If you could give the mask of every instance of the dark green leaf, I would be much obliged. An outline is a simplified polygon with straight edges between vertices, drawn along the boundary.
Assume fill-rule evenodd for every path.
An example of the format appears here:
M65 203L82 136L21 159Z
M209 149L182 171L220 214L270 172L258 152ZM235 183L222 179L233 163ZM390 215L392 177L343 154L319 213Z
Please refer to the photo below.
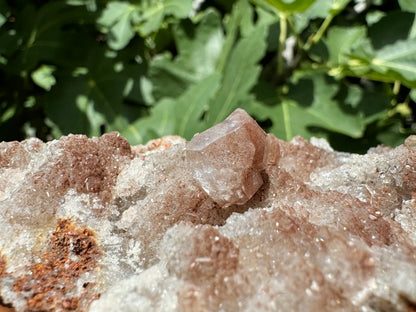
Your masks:
M57 84L46 94L39 96L39 102L45 107L48 117L59 129L61 133L84 133L90 136L100 135L103 130L108 131L124 129L134 120L141 115L141 109L136 105L129 105L125 101L138 85L133 82L138 81L144 69L142 65L132 65L129 59L109 58L105 55L105 46L91 45L88 50L84 63L74 71L70 72L56 70Z
M372 45L376 50L381 48L386 45L393 44L399 40L408 40L410 32L414 21L415 15L407 12L394 11L384 15L377 23L375 23L368 28L368 35L371 41Z

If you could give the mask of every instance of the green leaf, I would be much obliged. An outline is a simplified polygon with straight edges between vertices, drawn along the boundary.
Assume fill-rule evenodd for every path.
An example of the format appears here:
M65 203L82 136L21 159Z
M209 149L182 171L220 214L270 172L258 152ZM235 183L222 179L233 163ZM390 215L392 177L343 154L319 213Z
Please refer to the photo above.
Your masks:
M0 28L7 20L7 18L3 15L0 13Z
M310 7L315 1L311 0L261 0L272 6L278 10L284 13L289 13L300 12L304 11Z
M214 125L225 119L227 115L231 113L234 109L238 107L241 100L246 97L249 92L256 82L261 69L258 63L265 53L266 47L265 38L267 34L267 29L266 25L261 25L256 27L250 35L240 40L232 50L224 69L224 74L221 86L216 97L210 104L210 109L208 112L206 122L208 127Z
M346 135L356 139L362 136L366 125L381 117L386 115L389 102L388 97L382 98L381 92L366 92L358 95L354 87L341 90L337 83L323 74L316 72L303 77L293 84L287 97L281 98L267 90L268 86L262 87L255 92L260 94L259 100L248 107L249 111L261 120L271 119L272 123L270 130L278 137L289 140L298 135L308 138L318 135L325 136L330 131ZM356 107L349 107L343 103L348 99Z
M8 14L9 14L10 9L9 8L5 2L1 2L3 3L0 3L0 28L5 22L6 24Z
M39 103L43 106L50 121L60 130L55 133L82 133L92 136L102 135L102 131L109 131L125 129L131 122L143 114L143 110L138 106L129 104L127 100L140 86L134 82L139 80L145 69L145 65L134 64L128 56L107 57L104 46L92 42L86 51L84 63L80 64L72 71L60 70L56 71L57 84L46 94L39 96Z
M137 32L144 37L152 33L157 31L160 27L166 16L173 16L179 19L187 17L192 9L192 0L185 0L181 1L173 0L152 0L134 4L124 1L112 1L108 3L100 18L96 21L98 25L103 32L108 34L109 38L108 43L110 47L116 50L124 49Z
M108 33L108 43L110 47L116 50L119 50L125 47L130 41L134 37L135 33L132 26L140 20L139 11L140 13L138 6L124 1L113 1L108 3L100 18L96 22L101 28L103 32Z
M169 98L165 98L158 102L152 109L149 116L138 120L121 131L121 134L127 138L132 145L143 143L149 140L166 135L175 134L190 139L201 126L201 118L203 113L207 108L207 104L214 95L218 88L220 80L220 74L215 73L200 81L187 89L185 93L175 100Z
M56 67L48 65L41 65L40 67L31 73L31 77L35 84L44 89L48 92L52 87L52 86L56 84L56 80L54 76L53 77L53 73L56 69Z
M96 0L66 0L66 2L68 5L79 6L84 6L89 10L87 11L95 12L97 9L97 5Z
M84 7L75 7L66 5L64 1L59 1L55 2L48 2L38 9L29 4L20 11L16 13L15 21L9 26L13 29L0 35L0 51L8 60L8 71L16 75L20 75L24 72L31 72L40 64L47 62L56 65L72 65L72 61L76 58L83 58L85 54L84 47L87 41L96 39L89 33L81 30L82 26L75 28L74 23L85 24L91 21L93 15L87 12Z
M150 64L149 74L153 87L153 95L157 101L164 97L177 97L192 84L212 74L221 52L223 46L224 38L219 14L213 10L208 10L201 18L199 24L195 25L188 23L183 23L174 28L174 37L178 52L178 56L173 60L170 53L165 53L154 57Z
M348 4L352 0L315 0L312 4L302 15L306 18L310 19L321 18L325 18L330 15L336 15L340 13Z
M294 13L292 17L293 22L295 30L299 35L302 32L306 29L310 29L316 26L312 23L314 19L321 18L326 19L337 15L342 12L351 0L316 0L306 11L299 13Z
M208 105L209 101L213 98L219 88L221 75L217 73L213 73L212 75L206 78L190 88L176 101L174 111L175 121L176 119L175 133L188 139L191 139L196 132L203 130L201 122L203 112L209 109ZM176 112L182 112L179 114Z
M11 118L15 115L16 111L16 106L12 106L10 107L9 107L4 111L1 113L0 118L0 123L3 123Z
M402 10L410 12L416 12L416 2L413 0L398 0L399 4L402 9Z
M387 82L392 82L399 81L403 84L411 88L416 87L416 41L412 39L407 40L399 40L393 44L387 45L376 51L373 50L369 44L362 44L352 51L350 55L349 68L347 68L345 74L350 74L354 76L364 77L373 80Z
M148 4L143 6L143 13L141 17L141 23L138 27L138 31L140 32L141 36L146 36L158 30L162 21L167 15L171 15L179 19L184 18L188 16L192 9L192 0L167 0L157 1L153 0Z
M348 27L332 26L328 31L327 37L324 41L328 49L329 57L329 62L336 64L341 64L346 63L349 59L347 55L353 48L360 44L366 35L366 30L364 26Z
M372 68L381 73L386 74L392 71L401 75L405 79L416 83L416 40L410 40L406 41L399 41L394 44L386 46L383 48L377 51L374 57L371 61Z
M411 13L398 11L393 11L386 14L377 22L372 25L368 28L368 35L371 41L373 47L377 50L387 45L392 44L399 40L408 40L410 32L415 19L415 15Z
M174 37L179 56L176 60L176 65L188 68L193 74L193 78L199 80L204 78L213 73L217 61L221 52L224 40L224 35L221 26L221 18L218 12L211 9L208 9L204 14L196 29L189 25L183 24L179 27L175 28Z

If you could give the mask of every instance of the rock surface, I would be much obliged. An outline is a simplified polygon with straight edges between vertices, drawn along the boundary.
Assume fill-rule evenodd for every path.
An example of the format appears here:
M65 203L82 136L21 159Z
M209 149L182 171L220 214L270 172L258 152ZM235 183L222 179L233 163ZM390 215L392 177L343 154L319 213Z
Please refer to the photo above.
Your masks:
M264 133L244 111L238 109L224 122L196 136L189 142L174 136L151 141L145 146L132 146L115 132L91 139L78 135L71 135L46 144L36 139L0 144L0 305L15 311L416 311L416 137L409 137L404 144L394 149L382 146L370 149L365 156L333 151L325 140L313 139L309 142L299 137L286 142Z

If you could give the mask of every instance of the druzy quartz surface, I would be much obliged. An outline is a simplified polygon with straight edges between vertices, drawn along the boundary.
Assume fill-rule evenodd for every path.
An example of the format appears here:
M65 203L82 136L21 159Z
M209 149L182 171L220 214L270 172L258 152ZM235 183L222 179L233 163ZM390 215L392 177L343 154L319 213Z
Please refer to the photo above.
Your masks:
M14 311L329 311L416 311L416 140L413 135L397 148L382 146L372 148L364 155L335 152L324 139L296 137L287 142L265 133L245 111L238 109L223 122L195 136L188 142L177 136L164 137L139 146L132 146L116 132L90 139L81 135L70 135L46 144L36 139L0 143L0 307Z

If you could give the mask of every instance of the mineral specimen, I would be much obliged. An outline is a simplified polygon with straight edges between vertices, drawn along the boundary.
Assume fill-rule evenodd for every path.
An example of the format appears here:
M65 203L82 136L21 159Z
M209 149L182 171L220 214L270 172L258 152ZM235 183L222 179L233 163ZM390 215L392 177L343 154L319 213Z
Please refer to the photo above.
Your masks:
M263 182L260 172L264 169L264 154L266 138L266 134L250 116L243 109L237 109L223 122L199 134L196 134L186 146L186 156L194 176L206 193L217 203L221 206L226 207L235 204L243 204L247 202L261 186Z
M414 136L409 137L404 144L395 148L380 146L371 149L364 155L334 152L325 140L312 138L310 142L297 136L289 143L264 133L245 111L237 110L222 123L197 135L189 143L179 137L171 136L151 141L147 145L131 147L118 133L110 133L96 139L74 134L46 144L36 139L0 143L0 310L17 311L321 311L416 311L416 148Z

